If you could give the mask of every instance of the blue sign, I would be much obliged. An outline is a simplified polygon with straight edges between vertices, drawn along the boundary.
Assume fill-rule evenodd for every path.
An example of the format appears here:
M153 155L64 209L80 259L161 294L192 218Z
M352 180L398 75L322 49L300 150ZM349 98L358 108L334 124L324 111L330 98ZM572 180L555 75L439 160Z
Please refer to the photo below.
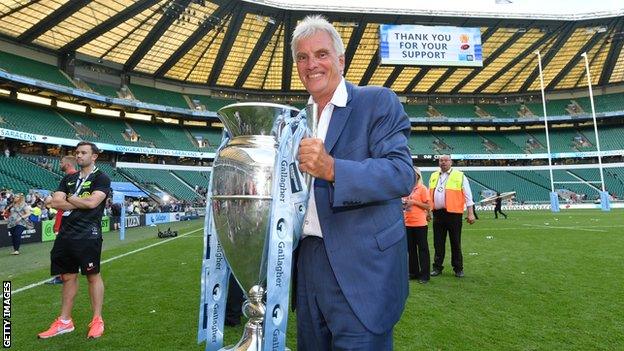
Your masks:
M145 215L146 225L154 225L159 224L166 223L170 222L170 217L169 213L149 213Z

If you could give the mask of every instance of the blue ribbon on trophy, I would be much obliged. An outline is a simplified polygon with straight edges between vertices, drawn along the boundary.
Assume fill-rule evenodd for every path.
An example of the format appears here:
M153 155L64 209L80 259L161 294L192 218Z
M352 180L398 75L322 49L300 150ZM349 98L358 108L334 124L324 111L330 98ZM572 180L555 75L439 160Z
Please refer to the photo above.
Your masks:
M210 197L212 193L213 172L211 172L206 201L206 212L204 226L204 247L201 272L200 299L198 329L198 344L206 340L206 350L219 350L223 344L225 309L226 304L230 269L225 259L217 238ZM227 143L230 140L224 132L221 144L215 153L215 161L218 156L219 152Z
M269 236L267 272L267 291L266 312L264 322L264 350L285 350L286 329L289 306L289 295L292 258L292 252L301 233L302 224L306 211L308 196L307 185L303 180L303 176L299 170L297 158L299 143L306 133L305 110L302 110L297 117L287 121L281 136L276 163L274 179L279 180L273 184L273 194L278 194L273 203Z
M262 103L240 103L227 106L218 112L227 132L216 154L208 190L204 238L204 257L202 268L198 336L198 342L206 341L206 350L286 350L285 341L289 299L292 252L301 233L308 199L309 175L304 181L296 159L301 138L310 133L306 124L306 111L301 111L295 116L296 110L290 106ZM223 349L223 327L230 269L248 299L242 307L248 319L242 339L235 346Z

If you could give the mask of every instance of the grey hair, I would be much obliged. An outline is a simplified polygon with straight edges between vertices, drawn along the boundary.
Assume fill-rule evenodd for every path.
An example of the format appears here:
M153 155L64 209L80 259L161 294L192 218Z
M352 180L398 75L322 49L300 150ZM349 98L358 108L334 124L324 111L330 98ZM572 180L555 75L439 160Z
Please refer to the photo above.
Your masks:
M291 48L293 60L296 62L296 45L299 40L309 37L321 31L327 32L331 39L336 53L340 56L344 55L345 51L344 44L341 37L332 24L322 15L308 15L297 25L293 33L291 43Z

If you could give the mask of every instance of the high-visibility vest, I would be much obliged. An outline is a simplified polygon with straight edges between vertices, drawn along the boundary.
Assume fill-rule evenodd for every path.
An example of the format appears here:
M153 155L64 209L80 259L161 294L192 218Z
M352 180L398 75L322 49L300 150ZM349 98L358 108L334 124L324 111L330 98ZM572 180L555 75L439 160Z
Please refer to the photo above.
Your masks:
M452 213L464 213L465 199L463 189L462 187L464 174L460 171L452 169L447 179L445 186L445 201L446 211ZM429 182L430 195L432 204L433 204L432 209L435 209L434 197L440 175L440 171L432 172Z

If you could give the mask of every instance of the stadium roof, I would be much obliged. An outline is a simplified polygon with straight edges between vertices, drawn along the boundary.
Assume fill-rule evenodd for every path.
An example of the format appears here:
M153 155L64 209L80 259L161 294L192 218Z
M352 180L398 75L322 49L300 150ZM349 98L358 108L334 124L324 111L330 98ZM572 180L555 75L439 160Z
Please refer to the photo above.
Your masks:
M12 42L38 47L62 57L76 55L79 60L99 61L133 74L215 88L275 92L304 92L293 65L289 44L292 31L298 20L310 13L311 9L284 8L275 1L179 0L5 0L0 3L0 36ZM346 45L346 78L357 84L384 85L403 95L523 94L539 91L536 50L541 51L546 89L556 91L587 87L582 53L587 52L591 67L593 85L624 84L624 12L614 8L596 9L596 13L579 18L596 17L591 19L561 20L530 18L496 18L488 17L460 16L442 12L443 16L433 16L430 10L418 12L411 8L391 13L363 9L358 13L346 10L338 11L332 8L323 12L338 29ZM482 32L484 68L393 66L379 66L378 25L395 23L479 27Z

